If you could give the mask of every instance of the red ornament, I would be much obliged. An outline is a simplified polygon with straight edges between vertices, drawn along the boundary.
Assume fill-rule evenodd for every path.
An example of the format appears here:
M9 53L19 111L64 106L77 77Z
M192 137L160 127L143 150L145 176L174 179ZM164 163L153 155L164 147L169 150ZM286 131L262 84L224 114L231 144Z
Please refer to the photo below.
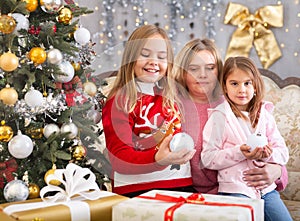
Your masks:
M56 33L57 29L57 26L55 25L53 25L53 29L52 27L54 33Z
M17 171L18 166L16 160L13 158L4 162L0 162L0 189L3 189L5 180L8 182L9 182L15 179L12 173Z

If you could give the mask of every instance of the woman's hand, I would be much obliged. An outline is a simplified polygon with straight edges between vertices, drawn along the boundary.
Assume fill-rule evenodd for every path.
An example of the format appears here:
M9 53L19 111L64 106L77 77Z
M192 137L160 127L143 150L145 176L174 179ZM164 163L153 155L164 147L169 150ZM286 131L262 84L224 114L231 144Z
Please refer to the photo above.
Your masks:
M257 167L243 172L244 177L243 178L247 185L251 187L255 187L256 189L261 190L272 184L274 182L279 178L281 177L281 165L269 163L265 163L261 164L261 161L259 165L254 161L253 160L253 164Z
M164 139L160 145L159 149L156 154L155 157L156 162L161 165L167 165L178 164L178 165L187 163L193 156L195 154L196 150L191 150L191 151L185 148L180 150L181 151L172 152L170 151L169 144L172 138L172 135L169 135Z

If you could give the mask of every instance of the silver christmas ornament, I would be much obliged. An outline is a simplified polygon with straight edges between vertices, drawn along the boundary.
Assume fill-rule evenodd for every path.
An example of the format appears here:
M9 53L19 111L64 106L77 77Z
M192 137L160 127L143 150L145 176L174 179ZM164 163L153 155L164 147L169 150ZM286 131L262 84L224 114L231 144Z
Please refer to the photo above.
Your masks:
M29 194L29 190L25 182L24 182L20 180L13 180L6 184L3 191L4 197L7 200L5 201L12 202L23 201L27 199Z

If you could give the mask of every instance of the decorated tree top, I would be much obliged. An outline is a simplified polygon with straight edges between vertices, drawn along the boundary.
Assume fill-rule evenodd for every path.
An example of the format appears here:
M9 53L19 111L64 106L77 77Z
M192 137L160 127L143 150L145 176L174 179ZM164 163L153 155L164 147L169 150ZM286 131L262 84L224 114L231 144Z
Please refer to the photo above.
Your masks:
M96 175L100 186L105 181L109 168L109 163L99 149L100 142L98 138L102 131L98 127L101 117L102 104L105 98L98 89L99 86L90 77L93 70L89 67L95 57L89 31L83 27L79 26L79 16L93 12L76 4L71 0L2 0L0 7L1 12L0 17L0 117L0 191L0 202L8 199L3 193L6 184L15 179L23 180L28 187L33 184L41 188L45 184L44 176L58 168L65 168L68 163L72 162L84 167L89 167Z

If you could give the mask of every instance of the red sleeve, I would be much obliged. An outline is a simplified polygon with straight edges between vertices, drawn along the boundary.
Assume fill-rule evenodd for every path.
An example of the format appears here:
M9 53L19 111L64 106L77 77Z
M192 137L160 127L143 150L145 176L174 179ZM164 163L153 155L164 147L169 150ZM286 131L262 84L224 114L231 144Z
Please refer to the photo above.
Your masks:
M102 121L104 130L105 138L112 169L120 173L127 174L134 174L149 173L154 171L161 170L165 168L165 166L161 166L155 162L155 156L156 152L155 147L143 151L134 149L134 144L132 140L132 129L134 121L131 115L127 114L122 111L118 110L114 102L114 97L106 102L106 104L103 109L102 116Z
M288 175L287 168L284 166L282 166L281 169L282 171L280 179L279 179L275 182L277 186L276 190L279 191L283 191L286 187L288 183Z

